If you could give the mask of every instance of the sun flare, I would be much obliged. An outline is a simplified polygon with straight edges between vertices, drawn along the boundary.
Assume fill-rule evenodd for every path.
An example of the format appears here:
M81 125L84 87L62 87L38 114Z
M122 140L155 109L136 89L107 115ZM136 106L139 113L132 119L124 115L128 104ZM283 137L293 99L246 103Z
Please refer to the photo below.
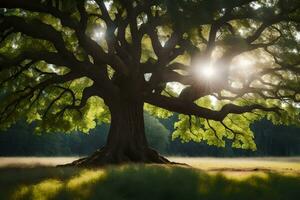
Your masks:
M201 70L202 75L204 75L204 77L209 78L213 77L215 74L215 69L211 66L204 66Z
M103 39L105 35L105 31L101 28L95 28L95 29L92 34L92 39L97 42Z
M210 64L200 64L197 66L196 67L194 72L196 75L198 77L202 79L210 80L214 78L216 75L216 70L215 66L214 66L209 63Z

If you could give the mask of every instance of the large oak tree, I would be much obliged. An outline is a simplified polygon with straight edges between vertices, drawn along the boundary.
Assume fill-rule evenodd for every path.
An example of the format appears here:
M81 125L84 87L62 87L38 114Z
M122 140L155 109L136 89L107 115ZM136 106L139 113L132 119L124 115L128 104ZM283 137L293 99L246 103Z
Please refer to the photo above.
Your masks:
M180 113L173 137L177 137L185 141L205 141L210 144L224 147L226 143L238 148L256 149L249 125L256 120L267 118L274 123L299 124L300 78L300 58L299 53L300 31L300 0L77 0L0 0L0 31L1 35L0 58L0 116L1 128L6 128L21 118L26 118L29 123L35 122L39 132L58 130L69 132L73 130L87 131L102 122L111 122L107 144L91 156L74 162L75 165L101 165L109 163L138 162L169 163L170 162L148 147L144 129L143 109L161 117L169 117L173 112Z

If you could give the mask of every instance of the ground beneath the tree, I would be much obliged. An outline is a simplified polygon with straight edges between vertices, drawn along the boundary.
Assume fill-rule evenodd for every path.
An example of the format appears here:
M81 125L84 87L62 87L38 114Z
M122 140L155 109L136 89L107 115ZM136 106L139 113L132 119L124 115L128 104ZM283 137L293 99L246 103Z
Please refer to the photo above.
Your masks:
M76 157L0 157L0 199L71 199L112 199L116 200L153 199L225 199L270 199L274 200L278 199L297 199L300 195L300 157L287 157L241 158L202 158L180 157L167 157L170 161L188 164L190 166L168 165L138 165L108 166L100 169L89 169L70 167L59 168L53 166L69 163L79 158Z
M234 175L236 172L236 175L246 175L254 173L256 174L259 172L273 172L293 174L300 174L300 157L257 157L249 158L245 157L239 158L226 158L204 157L167 157L170 161L180 163L185 163L194 168L202 170L206 172L221 172L226 175L227 174ZM45 167L52 167L69 163L80 158L81 157L0 157L0 168L22 168Z

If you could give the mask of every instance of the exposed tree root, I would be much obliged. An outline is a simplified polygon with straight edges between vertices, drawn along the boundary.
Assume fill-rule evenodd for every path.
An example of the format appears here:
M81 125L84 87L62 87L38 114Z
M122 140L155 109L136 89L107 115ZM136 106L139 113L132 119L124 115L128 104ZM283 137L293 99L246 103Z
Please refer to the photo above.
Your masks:
M150 148L148 148L141 152L136 152L133 154L125 153L121 151L117 152L104 147L104 148L98 150L90 156L86 157L76 160L71 163L63 165L59 165L58 167L66 167L70 166L81 167L102 167L110 165L117 165L134 163L157 164L170 164L183 165L187 166L186 164L178 163L169 161L168 159L162 156L156 151Z

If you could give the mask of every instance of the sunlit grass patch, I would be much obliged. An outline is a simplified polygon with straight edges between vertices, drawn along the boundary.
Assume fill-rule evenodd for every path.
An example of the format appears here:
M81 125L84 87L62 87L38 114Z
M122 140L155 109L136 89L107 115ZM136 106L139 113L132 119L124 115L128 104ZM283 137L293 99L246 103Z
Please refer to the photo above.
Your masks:
M7 200L11 195L11 197L15 195L17 199L32 199L31 194L33 191L33 186L37 186L41 183L48 183L48 181L55 181L63 183L73 177L79 174L81 170L76 168L64 168L42 167L37 167L33 168L0 168L0 199ZM36 188L47 188L48 184L42 184L41 187ZM25 198L18 198L23 197Z
M70 179L67 183L66 187L72 190L76 190L86 186L89 184L93 184L95 182L100 178L105 176L105 171L103 170L89 171L91 170L85 170L81 172L80 175L74 178Z
M53 180L49 179L49 180L42 181L42 182L35 185L29 186L22 186L12 195L12 199L24 199L28 198L32 199L45 200L49 199L58 194L60 189L62 189L63 184L62 182L57 180Z
M54 178L44 180L40 182L31 184L22 184L15 190L11 196L11 199L34 199L43 200L52 199L57 197L57 199L61 199L60 197L72 196L75 195L77 199L83 199L91 195L90 193L92 185L99 181L99 179L105 177L105 170L79 170L80 172L76 175L73 176L68 179L61 179L58 176L57 179L52 179ZM64 172L68 173L68 169L60 169ZM50 174L45 171L45 175L51 176L53 174ZM58 169L52 169L55 171ZM69 194L73 194L70 196Z
M91 186L92 188L94 183L95 184L105 178L105 176L106 172L103 170L98 170L94 171L88 170L83 170L79 175L79 176L73 178L66 182L65 188L67 192L71 193L75 193L77 198L79 199L83 199L87 197L91 196L91 191L92 193Z
M300 177L268 173L263 176L251 176L241 179L233 179L221 174L210 174L194 168L151 165L126 165L119 167L110 167L102 169L84 169L62 168L52 168L53 172L49 169L45 170L43 175L40 170L40 175L28 181L17 179L16 186L11 185L11 193L5 197L0 195L0 199L15 199L50 200L55 199L72 200L76 199L91 200L105 199L112 200L151 200L155 199L190 200L202 199L211 200L218 199L229 200L254 200L283 200L281 199L296 200L300 195ZM30 171L23 170L19 175L26 177L31 175ZM0 178L3 174L0 171Z
M170 158L174 161L179 161L191 165L186 167L173 165L133 165L113 166L100 169L64 168L44 167L16 168L0 168L0 200L18 199L31 200L51 200L56 199L61 200L94 200L105 199L112 200L148 200L152 199L193 200L201 199L210 200L218 199L227 200L255 200L297 200L300 195L300 174L298 173L299 159L288 160L286 159L227 159L205 158Z
M203 170L207 172L212 174L221 173L226 176L232 178L246 178L250 176L255 175L263 176L267 173L278 173L287 175L291 175L300 176L300 157L274 157L270 157L262 158L264 157L250 158L219 158L203 157L199 158L189 157L171 157L170 160L181 163L187 163L191 166L198 169Z

